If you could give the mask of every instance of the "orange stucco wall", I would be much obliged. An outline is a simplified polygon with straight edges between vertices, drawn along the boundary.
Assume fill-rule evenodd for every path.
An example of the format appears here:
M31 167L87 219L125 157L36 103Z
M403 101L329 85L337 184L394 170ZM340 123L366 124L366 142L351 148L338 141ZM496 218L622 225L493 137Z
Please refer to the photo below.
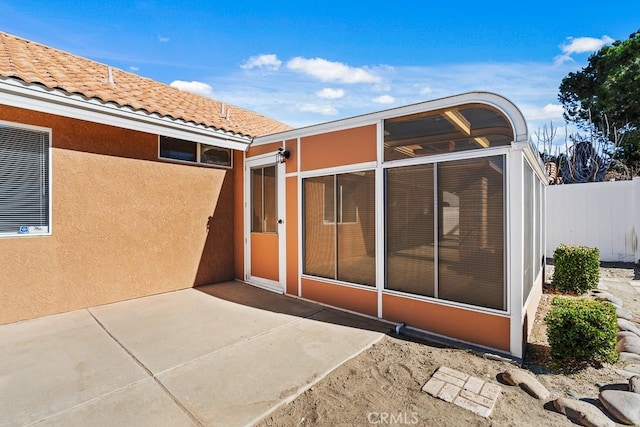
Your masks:
M382 306L383 318L395 322L403 322L410 326L449 337L498 349L506 351L510 351L510 321L508 316L502 316L432 303L390 294L383 294Z
M275 143L270 143L262 145L250 146L246 154L247 157L251 157L256 156L263 154L276 152L279 148L283 147L281 142L277 142ZM275 157L274 160L275 162Z
M290 177L286 179L286 273L286 293L293 295L298 295L298 219L297 190L298 184L297 177Z
M377 160L377 137L375 124L362 127L331 132L302 138L300 146L300 158L301 170L304 171L373 161Z
M277 281L279 280L279 236L275 233L251 233L251 275L257 277Z
M284 149L290 153L290 156L285 165L285 173L292 173L297 172L298 155L297 144L297 139L293 139L285 141L285 145Z
M375 289L369 290L361 289L347 286L337 285L311 279L305 277L301 279L302 297L311 300L316 301L337 307L377 317L377 293Z
M52 128L52 236L0 237L0 302L0 324L230 279L234 276L233 239L233 210L234 184L232 171L228 170L177 164L157 160L158 136L0 105L0 120Z

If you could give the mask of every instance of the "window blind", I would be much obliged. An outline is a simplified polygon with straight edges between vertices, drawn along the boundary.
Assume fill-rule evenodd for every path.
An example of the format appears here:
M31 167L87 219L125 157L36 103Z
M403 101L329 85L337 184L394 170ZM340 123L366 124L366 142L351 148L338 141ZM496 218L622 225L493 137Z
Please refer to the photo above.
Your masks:
M48 232L49 224L49 132L26 129L4 125L0 125L0 235L27 233L31 234Z

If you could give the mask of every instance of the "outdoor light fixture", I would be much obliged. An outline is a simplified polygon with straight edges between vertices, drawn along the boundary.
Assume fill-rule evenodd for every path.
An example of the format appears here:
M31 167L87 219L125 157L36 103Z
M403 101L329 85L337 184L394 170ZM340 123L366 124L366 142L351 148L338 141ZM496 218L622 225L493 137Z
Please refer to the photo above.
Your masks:
M276 154L276 159L278 163L285 163L288 158L289 160L290 155L290 151L286 150L283 149L285 148L280 147L279 149L278 147L278 151Z

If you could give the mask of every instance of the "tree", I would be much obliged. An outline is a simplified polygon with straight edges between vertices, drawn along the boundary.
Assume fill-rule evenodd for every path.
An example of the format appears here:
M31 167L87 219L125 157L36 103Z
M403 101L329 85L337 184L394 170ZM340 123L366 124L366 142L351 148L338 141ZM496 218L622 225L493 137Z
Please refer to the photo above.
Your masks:
M617 144L615 155L637 175L640 170L640 30L629 36L629 40L615 41L612 45L604 47L589 57L587 66L580 71L569 73L562 81L558 98L564 108L564 116L566 120L576 123L580 128L593 130Z

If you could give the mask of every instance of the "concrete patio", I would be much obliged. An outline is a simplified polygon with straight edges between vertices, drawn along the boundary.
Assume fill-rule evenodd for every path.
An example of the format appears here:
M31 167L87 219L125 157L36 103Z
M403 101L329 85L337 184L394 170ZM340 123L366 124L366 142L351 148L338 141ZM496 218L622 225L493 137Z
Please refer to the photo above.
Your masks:
M228 282L126 301L12 324L0 326L0 425L148 425L152 426L213 425L245 425L254 423L283 403L289 401L341 364L378 341L391 327L387 324L334 310L312 303L271 293L237 282Z

